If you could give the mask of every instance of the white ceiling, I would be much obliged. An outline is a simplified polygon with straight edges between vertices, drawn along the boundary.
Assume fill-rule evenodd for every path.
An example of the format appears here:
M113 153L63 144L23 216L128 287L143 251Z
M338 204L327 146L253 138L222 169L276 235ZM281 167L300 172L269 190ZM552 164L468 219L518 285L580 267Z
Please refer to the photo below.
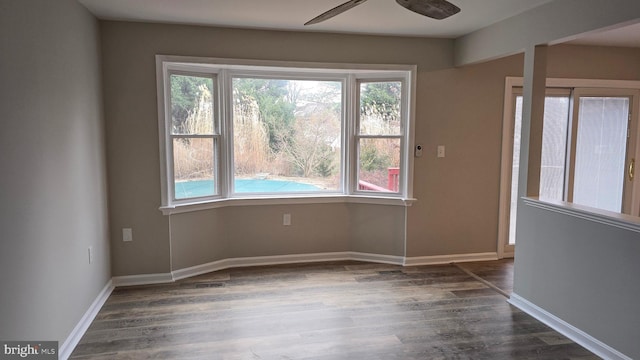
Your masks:
M434 20L409 11L397 4L395 0L371 0L320 24L303 27L306 21L346 1L347 0L78 0L100 19L206 25L242 28L309 31L348 33L455 38L474 31L546 3L553 0L449 0L461 8L461 12L445 20Z

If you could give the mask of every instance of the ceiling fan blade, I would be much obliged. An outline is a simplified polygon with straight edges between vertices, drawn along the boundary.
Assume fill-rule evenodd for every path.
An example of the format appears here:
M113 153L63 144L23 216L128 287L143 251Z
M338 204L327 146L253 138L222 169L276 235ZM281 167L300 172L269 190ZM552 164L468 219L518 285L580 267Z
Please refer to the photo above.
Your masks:
M439 20L447 18L461 11L460 8L453 4L445 0L396 0L396 2L407 9L422 15Z
M327 20L348 10L367 1L368 0L350 0L325 12L314 18L305 23L304 25L309 25L319 23L323 21Z

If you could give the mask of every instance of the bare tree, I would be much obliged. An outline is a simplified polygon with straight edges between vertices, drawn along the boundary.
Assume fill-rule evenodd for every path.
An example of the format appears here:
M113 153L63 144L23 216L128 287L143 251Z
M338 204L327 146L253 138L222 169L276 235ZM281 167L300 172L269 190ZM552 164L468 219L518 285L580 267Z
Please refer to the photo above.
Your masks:
M334 147L339 144L340 136L340 122L332 112L324 111L325 112L313 113L306 117L297 118L294 127L294 131L292 137L289 141L282 141L283 145L282 152L286 155L288 160L301 172L304 177L309 177L313 175L327 175L319 173L319 166L330 164L335 160L335 151Z

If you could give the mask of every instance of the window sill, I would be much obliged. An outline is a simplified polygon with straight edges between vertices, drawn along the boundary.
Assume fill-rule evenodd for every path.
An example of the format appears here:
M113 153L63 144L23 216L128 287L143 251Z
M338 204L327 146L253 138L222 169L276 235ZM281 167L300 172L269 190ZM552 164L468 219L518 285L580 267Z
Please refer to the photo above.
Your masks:
M382 197L358 195L329 195L325 196L305 196L273 197L232 198L214 200L210 200L203 202L198 202L167 206L162 206L158 209L165 215L169 215L234 206L252 206L275 205L317 204L344 203L371 204L377 205L400 206L408 207L418 200L414 198L400 198Z
M611 226L640 233L640 217L633 216L599 209L561 201L542 200L536 197L525 197L523 200L524 204L533 207L555 212Z

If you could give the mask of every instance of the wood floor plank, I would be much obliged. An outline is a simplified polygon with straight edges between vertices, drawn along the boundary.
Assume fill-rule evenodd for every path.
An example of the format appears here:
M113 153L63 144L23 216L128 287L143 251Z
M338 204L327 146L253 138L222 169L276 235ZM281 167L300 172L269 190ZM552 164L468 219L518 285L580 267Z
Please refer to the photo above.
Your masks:
M118 288L111 295L72 354L71 359L333 359L598 359L594 355L507 303L505 297L453 265L405 267L349 261L230 269L182 280L172 284ZM507 276L499 274L501 265L510 272L509 263L473 264L482 274L504 282Z
M495 261L459 263L455 265L469 271L494 285L509 295L513 292L513 258L509 259L503 259Z

